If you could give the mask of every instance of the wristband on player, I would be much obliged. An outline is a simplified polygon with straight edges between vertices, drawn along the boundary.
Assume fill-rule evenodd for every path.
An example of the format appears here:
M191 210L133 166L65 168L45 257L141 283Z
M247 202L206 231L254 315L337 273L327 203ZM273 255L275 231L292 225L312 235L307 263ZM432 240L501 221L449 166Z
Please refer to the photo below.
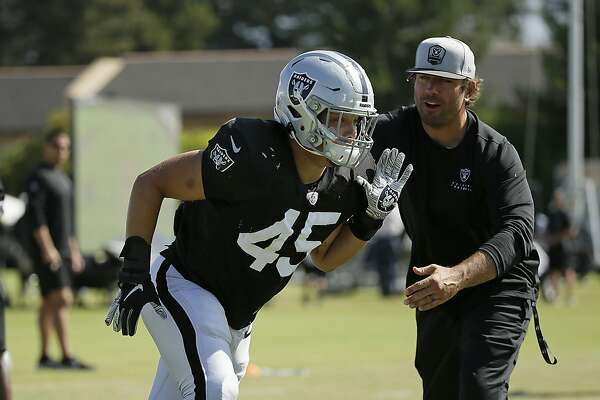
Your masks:
M350 229L353 235L357 238L363 241L369 241L381 227L383 224L383 220L377 220L370 217L365 213L363 212L359 214L352 216L348 223Z
M142 283L150 278L149 272L151 248L145 240L138 236L131 236L126 239L125 243L120 255L124 260L123 267L119 274L119 282L136 283Z

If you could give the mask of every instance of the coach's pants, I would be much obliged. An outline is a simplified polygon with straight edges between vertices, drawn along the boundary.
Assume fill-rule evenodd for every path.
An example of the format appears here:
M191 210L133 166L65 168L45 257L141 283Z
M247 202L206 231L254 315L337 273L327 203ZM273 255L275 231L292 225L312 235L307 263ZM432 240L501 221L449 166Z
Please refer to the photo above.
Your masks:
M516 364L519 350L524 340L532 312L531 300L511 297L486 297L473 302L458 303L451 301L428 311L417 311L417 348L415 364L423 382L423 400L507 400L510 376Z
M160 255L151 268L151 275L161 301L167 312L167 319L160 318L149 305L144 306L142 313L143 320L161 355L149 400L179 399L234 400L238 398L239 382L244 375L249 361L250 326L240 330L234 330L229 327L223 308L214 295L192 282L182 277L172 265Z

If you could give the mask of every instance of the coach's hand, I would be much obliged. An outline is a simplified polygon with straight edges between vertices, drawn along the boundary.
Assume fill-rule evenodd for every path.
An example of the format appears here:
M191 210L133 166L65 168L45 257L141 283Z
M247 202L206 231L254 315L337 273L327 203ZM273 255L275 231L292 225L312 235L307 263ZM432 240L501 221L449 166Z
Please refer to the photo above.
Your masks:
M166 319L167 315L161 303L149 273L150 253L150 246L140 237L135 236L127 238L121 254L124 259L124 265L119 275L119 290L109 308L105 321L106 325L112 324L115 332L121 331L123 335L133 336L136 332L137 324L143 306L149 303L161 318Z
M420 311L427 311L440 305L451 299L460 291L461 285L460 273L456 269L445 267L436 264L432 264L421 268L413 267L413 272L420 276L425 276L427 277L406 288L405 292L406 296L404 303L411 308L416 308Z
M395 207L399 199L401 191L412 173L413 167L410 163L405 169L401 177L399 178L405 156L395 148L384 150L376 166L374 178L372 184L360 176L356 178L358 182L364 189L367 197L368 205L366 211L367 215L376 220L383 220Z

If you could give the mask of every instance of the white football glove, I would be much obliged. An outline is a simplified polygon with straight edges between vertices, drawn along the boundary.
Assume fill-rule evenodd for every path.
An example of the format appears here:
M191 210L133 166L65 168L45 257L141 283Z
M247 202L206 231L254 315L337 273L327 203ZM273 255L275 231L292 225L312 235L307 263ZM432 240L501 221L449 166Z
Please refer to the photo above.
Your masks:
M363 187L365 191L368 203L366 214L370 217L377 220L383 220L395 207L399 199L401 191L409 178L413 170L412 164L408 165L399 179L399 177L405 157L404 153L399 152L396 148L390 149L389 148L384 150L376 166L373 182L369 183L364 177L357 176L356 181Z

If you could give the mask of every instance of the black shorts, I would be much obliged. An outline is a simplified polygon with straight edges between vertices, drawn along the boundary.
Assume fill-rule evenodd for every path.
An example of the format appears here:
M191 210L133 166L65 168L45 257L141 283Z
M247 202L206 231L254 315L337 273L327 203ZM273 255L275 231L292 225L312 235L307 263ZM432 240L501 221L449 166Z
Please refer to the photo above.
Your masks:
M548 252L549 260L549 270L556 270L563 271L572 266L573 259L569 252L563 244L559 244L550 247Z
M520 347L525 338L526 332L532 313L532 305L529 299L510 297L502 298L488 297L479 300L475 303L451 301L429 311L421 312L417 311L417 348L415 365L423 381L423 399L432 400L452 399L461 400L492 400L507 399L509 379L515 365Z
M42 297L46 297L51 292L67 287L71 287L71 272L70 261L63 259L63 263L58 268L54 270L48 264L36 263L34 271L38 277L40 290Z

